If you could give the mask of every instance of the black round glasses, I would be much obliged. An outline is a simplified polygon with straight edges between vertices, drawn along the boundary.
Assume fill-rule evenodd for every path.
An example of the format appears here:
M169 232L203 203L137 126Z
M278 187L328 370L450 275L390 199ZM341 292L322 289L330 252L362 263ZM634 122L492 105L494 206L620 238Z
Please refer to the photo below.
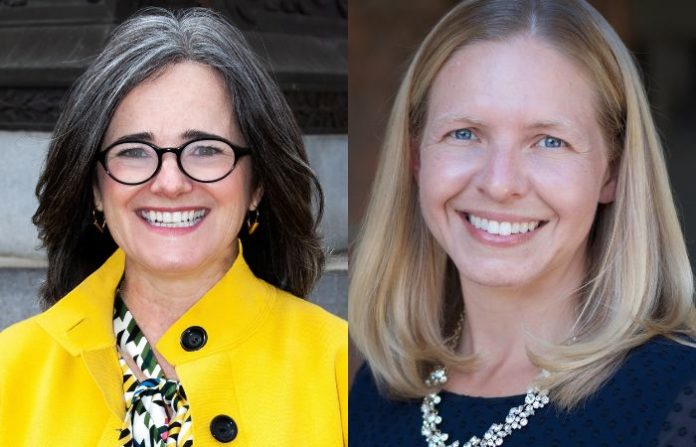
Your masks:
M117 141L98 154L98 160L102 165L109 176L118 182L127 185L137 185L145 183L157 175L161 168L163 155L167 153L173 153L176 157L178 167L185 175L193 180L204 183L216 182L228 176L234 169L238 160L251 153L250 148L238 146L222 138L207 137L189 141L176 148L161 148L151 143L138 140Z

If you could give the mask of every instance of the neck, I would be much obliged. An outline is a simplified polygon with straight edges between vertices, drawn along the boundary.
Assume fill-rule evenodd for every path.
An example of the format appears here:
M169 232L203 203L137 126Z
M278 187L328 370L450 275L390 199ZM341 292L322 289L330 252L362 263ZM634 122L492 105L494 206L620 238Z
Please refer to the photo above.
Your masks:
M558 284L550 290L546 288L535 288L492 290L475 285L463 287L466 312L460 349L463 354L478 354L488 358L507 357L514 352L525 353L527 347L539 341L558 343L562 342L569 337L575 320L575 311L577 307L577 288L581 285L579 281L571 286Z
M121 295L127 307L133 315L146 338L154 346L171 325L175 322L209 290L223 277L234 261L236 254L227 258L201 266L194 271L174 273L155 271L137 263L126 260L124 279L121 289Z
M467 372L455 371L447 388L455 392L488 396L519 394L525 392L528 386L538 375L540 371L530 360L528 350L541 346L540 342L561 343L569 338L575 322L577 303L577 291L584 277L583 263L579 262L562 271L556 271L542 280L522 287L490 287L461 279L463 297L466 310L458 352L465 356L476 355L477 362L475 371Z

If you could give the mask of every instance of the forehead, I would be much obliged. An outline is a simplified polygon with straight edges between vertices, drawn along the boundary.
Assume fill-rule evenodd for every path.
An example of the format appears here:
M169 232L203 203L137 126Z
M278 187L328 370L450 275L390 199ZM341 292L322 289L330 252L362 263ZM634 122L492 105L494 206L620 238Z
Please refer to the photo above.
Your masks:
M105 136L105 143L126 134L141 132L151 132L157 140L165 140L169 143L177 143L180 135L188 130L194 129L232 138L236 130L232 102L221 74L209 66L194 62L181 62L169 66L154 76L145 80L130 91L117 106Z
M479 42L468 45L454 52L436 76L430 89L427 118L428 122L451 115L475 115L482 120L510 121L520 124L525 122L572 121L577 124L590 125L598 123L596 107L598 100L595 86L584 68L549 44L539 38L528 36L521 36L498 42Z

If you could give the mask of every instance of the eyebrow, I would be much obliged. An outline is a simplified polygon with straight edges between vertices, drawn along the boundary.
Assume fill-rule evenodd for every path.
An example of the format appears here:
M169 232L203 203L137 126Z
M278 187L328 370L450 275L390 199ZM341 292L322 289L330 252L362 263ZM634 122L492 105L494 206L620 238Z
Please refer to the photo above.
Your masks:
M138 133L130 134L122 136L109 144L109 146L115 145L120 143L129 141L138 140L147 142L151 142L154 140L152 132L140 132Z
M450 125L460 123L468 126L481 127L486 127L486 122L468 115L457 113L448 113L440 116L433 120L434 128L439 128L444 125ZM529 123L523 127L528 130L532 129L543 130L552 130L556 129L571 132L577 137L586 139L586 136L572 123L560 120L545 120Z
M147 131L124 135L120 137L109 144L110 146L125 142L129 142L135 140L153 143L155 138L152 132ZM195 129L188 129L179 136L184 141L198 139L204 139L208 138L217 139L223 138L221 136L207 132Z
M449 114L444 114L433 120L433 123L437 125L463 122L470 123L471 125L484 127L487 124L483 121L468 115L453 113L447 113ZM526 129L545 129L556 128L565 129L577 132L576 127L570 123L564 121L550 120L545 120L541 121L533 122L524 126Z
M201 139L209 138L216 139L223 138L222 136L195 129L190 129L181 134L182 139L189 140L202 138Z
M441 115L433 120L433 124L438 127L444 125L448 125L448 124L465 122L474 126L480 127L484 125L483 121L473 118L473 117L457 113L448 113Z
M577 128L569 122L549 120L547 121L540 121L532 123L526 127L530 129L562 129L571 131L577 133L579 133Z

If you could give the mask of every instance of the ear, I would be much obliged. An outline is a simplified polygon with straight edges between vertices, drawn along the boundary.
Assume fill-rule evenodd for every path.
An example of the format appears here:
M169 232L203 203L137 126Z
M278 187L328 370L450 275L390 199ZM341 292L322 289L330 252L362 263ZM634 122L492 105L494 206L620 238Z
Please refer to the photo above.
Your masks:
M102 199L101 192L99 188L98 182L95 180L92 185L94 202L95 209L100 212L104 211L103 210L103 204Z
M249 211L255 211L258 207L261 200L263 196L263 186L259 185L258 185L254 191L253 191L249 208Z
M614 202L618 178L618 163L610 163L605 176L604 183L600 191L599 199L599 203L606 204Z

